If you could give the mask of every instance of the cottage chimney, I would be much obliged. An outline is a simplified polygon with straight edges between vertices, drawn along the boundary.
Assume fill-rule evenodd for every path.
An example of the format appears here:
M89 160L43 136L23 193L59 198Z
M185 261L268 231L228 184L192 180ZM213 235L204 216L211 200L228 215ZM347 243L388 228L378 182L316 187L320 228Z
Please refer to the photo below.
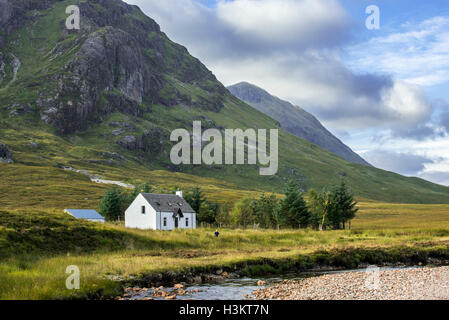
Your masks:
M176 190L176 195L182 198L183 198L183 192L179 190L177 192Z

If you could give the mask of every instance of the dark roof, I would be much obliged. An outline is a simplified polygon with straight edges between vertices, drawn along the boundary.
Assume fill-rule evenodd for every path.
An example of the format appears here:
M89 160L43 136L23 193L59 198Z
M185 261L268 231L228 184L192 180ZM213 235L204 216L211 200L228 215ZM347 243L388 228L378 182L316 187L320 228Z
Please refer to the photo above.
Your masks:
M75 209L65 209L64 211L69 214L76 218L83 219L89 219L104 220L104 217L100 215L97 211L93 210Z
M172 194L156 194L142 193L143 196L157 212L170 212L177 213L180 208L183 213L196 213L187 202L186 200L176 195Z

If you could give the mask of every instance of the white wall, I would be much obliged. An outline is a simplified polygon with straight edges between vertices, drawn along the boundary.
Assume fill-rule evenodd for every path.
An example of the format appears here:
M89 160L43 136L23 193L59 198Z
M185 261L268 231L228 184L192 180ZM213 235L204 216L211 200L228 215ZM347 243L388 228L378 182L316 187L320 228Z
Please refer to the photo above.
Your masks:
M155 230L157 228L156 219L156 214L155 210L151 207L143 196L140 193L135 200L134 200L130 206L125 212L125 226L129 228L134 228L148 230L146 229L151 229ZM145 214L141 214L141 207L145 205Z
M192 213L184 213L184 219L183 217L182 227L180 224L180 227L184 228L192 228L192 229L196 228L196 214ZM189 223L188 227L185 226L185 219L188 218L189 218Z
M171 230L175 229L175 221L173 218L173 212L163 212L157 214L157 229L162 230ZM190 213L184 213L184 217L179 219L178 224L178 228L181 229L191 229L196 228L196 214ZM167 218L167 225L165 226L163 225L163 221L164 217ZM186 218L190 219L189 220L189 224L190 225L186 226Z

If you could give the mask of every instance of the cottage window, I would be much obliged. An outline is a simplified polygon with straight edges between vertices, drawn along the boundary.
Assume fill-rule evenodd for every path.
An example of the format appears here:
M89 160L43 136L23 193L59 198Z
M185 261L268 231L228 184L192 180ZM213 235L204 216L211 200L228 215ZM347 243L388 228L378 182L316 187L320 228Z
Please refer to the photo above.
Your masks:
M186 227L190 226L189 225L189 218L186 218Z
M167 225L167 219L165 216L163 219L163 226L166 227Z
M146 213L146 209L145 206L142 206L141 209L141 213L144 214Z

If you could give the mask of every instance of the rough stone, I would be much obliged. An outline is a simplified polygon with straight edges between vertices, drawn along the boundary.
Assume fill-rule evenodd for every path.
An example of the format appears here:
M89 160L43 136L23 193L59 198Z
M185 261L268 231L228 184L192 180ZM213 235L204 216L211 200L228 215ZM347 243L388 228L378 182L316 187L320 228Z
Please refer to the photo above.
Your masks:
M37 143L32 141L32 142L29 143L29 146L32 148L37 149L38 148L38 144Z

